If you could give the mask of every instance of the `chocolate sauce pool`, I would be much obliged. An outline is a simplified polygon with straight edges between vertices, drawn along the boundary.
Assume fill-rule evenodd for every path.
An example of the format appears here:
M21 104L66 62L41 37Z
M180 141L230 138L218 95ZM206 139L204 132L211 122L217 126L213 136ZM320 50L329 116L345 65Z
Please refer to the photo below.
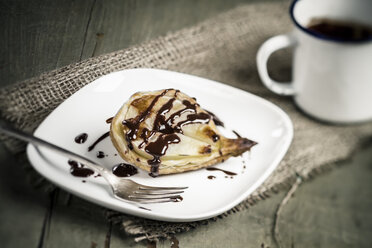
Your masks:
M105 157L105 153L102 151L98 151L96 157L99 158L104 158Z
M68 164L70 165L70 172L73 176L80 177L87 177L93 175L94 171L88 168L85 168L83 164L73 160L68 160ZM129 177L134 175L138 173L137 168L129 164L121 163L116 165L112 169L113 174L119 177ZM95 141L92 145L88 147L88 151L92 151L98 143L105 139L105 138L109 136L109 132L106 132ZM82 133L75 137L75 142L81 144L87 140L88 134ZM99 151L95 154L97 158L103 158L107 156L103 151ZM106 123L111 123L114 117L111 117L106 120ZM94 177L99 177L100 175L99 173ZM81 181L85 183L85 180Z
M129 177L134 175L138 173L138 172L137 168L129 164L124 163L120 163L120 164L115 165L112 170L113 174L117 176L118 177Z
M88 138L88 134L86 133L82 133L78 135L77 135L74 140L75 140L75 142L79 144L83 144L87 139Z
M80 177L88 177L94 174L94 171L88 168L85 168L84 165L73 160L68 160L68 164L70 165L70 172L73 176ZM117 176L118 177L129 177L134 175L138 173L138 172L137 168L129 164L124 163L120 163L120 164L115 165L112 170L113 174ZM100 176L98 173L98 175L94 177L96 177Z
M73 176L80 177L88 177L94 174L94 171L88 168L85 168L84 165L73 160L68 160L68 164L70 165L70 172Z

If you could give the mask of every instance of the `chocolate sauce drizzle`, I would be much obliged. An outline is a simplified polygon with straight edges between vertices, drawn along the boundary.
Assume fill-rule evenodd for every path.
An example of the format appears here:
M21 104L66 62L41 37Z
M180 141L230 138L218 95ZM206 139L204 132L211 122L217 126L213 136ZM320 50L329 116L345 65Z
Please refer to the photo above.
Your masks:
M236 138L242 138L242 137L239 133L234 130L231 131L238 137Z
M129 130L126 135L126 139L128 143L128 148L132 150L133 146L132 141L136 139L138 135L144 140L140 143L138 147L141 148L146 144L145 149L146 152L154 157L146 162L151 165L150 176L157 177L159 170L159 166L161 162L160 157L165 155L169 145L179 143L180 139L176 133L183 133L182 127L186 125L199 123L206 124L211 120L211 115L203 112L197 114L197 103L192 103L186 99L181 102L186 107L172 114L166 119L165 116L173 107L173 103L176 99L179 90L167 89L155 97L145 111L144 111L137 116L123 121L122 124L126 126ZM171 90L175 90L174 97L169 99L156 113L152 131L144 127L139 135L141 123L148 117L158 100L169 92ZM175 119L180 117L183 113L191 113L186 116L186 119L176 124L174 124ZM155 141L148 143L149 139L156 133L162 133ZM212 139L216 142L220 138L216 134Z
M179 90L175 90L174 97L177 97L177 94L181 91ZM196 99L195 98L195 100L196 100Z
M114 117L111 117L107 119L106 122L108 124L110 124L112 121Z
M124 163L120 163L120 164L115 165L112 169L113 174L117 176L118 177L129 177L134 175L138 173L138 172L137 168L129 164Z
M68 160L68 164L70 165L70 172L73 176L80 177L86 177L90 176L94 174L94 171L88 168L85 168L84 165L76 161L72 160ZM115 165L112 170L113 174L117 176L118 177L128 177L134 175L138 173L137 168L129 164L121 163L116 165ZM104 139L109 136L109 132L107 132L101 136L90 146L89 145L88 151L89 151L93 150L96 145ZM86 133L82 133L75 138L75 140L78 144L82 140L84 141L81 143L84 143L88 135ZM103 151L99 151L95 154L97 158L103 158L108 155L106 155ZM109 123L111 122L113 118L109 118L106 122ZM98 177L102 175L98 174L94 177ZM81 182L85 182L84 180ZM116 153L115 156L117 155Z
M212 118L212 119L214 122L216 126L220 126L224 127L224 123L213 113L207 110L205 110Z
M211 171L221 171L230 176L234 176L238 174L237 173L228 171L226 170L221 169L213 167L208 167L210 168L206 168L206 170Z
M104 158L105 157L105 153L102 151L98 151L96 155L97 158Z
M168 148L169 144L175 144L180 142L180 138L175 134L167 134L169 135L161 134L158 139L154 142L149 143L145 148L145 151L152 155L153 159L152 160L148 160L148 164L151 165L151 169L150 176L156 177L158 174L159 166L161 162L160 157L164 155L165 155L166 152Z
M146 110L136 117L134 118L128 119L123 121L122 124L128 127L130 129L129 130L126 135L128 141L131 141L136 139L137 137L137 132L138 134L140 124L145 120L150 113L152 109L160 97L164 96L170 89L165 89L161 94L156 96L150 104Z
M73 160L68 160L68 164L70 165L70 172L73 176L78 177L88 177L94 174L94 171L88 168L85 168L84 165Z
M174 98L171 98L167 103L162 106L158 112L154 122L154 126L153 129L160 132L167 134L169 134L174 133L174 129L172 127L169 123L169 121L165 120L165 116L167 112L168 113L173 106L173 102L177 99Z
M74 139L76 143L81 144L82 144L87 140L88 136L88 134L86 133L83 133L79 134L79 135L74 138L76 139Z
M92 145L88 147L88 151L92 151L99 142L100 142L110 135L109 132L107 132L105 133L96 140Z

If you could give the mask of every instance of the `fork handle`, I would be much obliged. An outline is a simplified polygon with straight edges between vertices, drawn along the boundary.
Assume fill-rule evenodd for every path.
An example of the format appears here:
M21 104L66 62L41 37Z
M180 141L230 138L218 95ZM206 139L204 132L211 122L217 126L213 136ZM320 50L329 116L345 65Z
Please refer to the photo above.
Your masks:
M98 165L94 162L82 156L48 142L35 136L30 134L14 128L6 124L2 121L0 121L0 131L8 135L13 137L27 142L32 144L36 146L44 147L53 151L59 154L67 157L87 166L89 168L99 173L103 173L107 174L107 170L104 168Z

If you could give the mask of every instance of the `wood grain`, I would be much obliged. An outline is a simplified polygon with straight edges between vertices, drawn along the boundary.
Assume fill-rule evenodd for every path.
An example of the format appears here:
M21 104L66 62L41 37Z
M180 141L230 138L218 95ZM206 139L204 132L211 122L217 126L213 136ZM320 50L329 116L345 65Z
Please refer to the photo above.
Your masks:
M0 44L0 87L13 83L68 64L144 42L158 36L196 23L244 2L254 2L247 0L206 0L202 1L192 0L137 0L122 1L118 0L88 0L80 1L72 0L56 1L38 0L32 1L10 0L0 0L0 23L2 24ZM31 187L24 170L19 166L18 162L5 151L0 143L0 247L146 247L148 243L135 243L131 236L126 236L118 226L107 223L100 207L70 195L61 190L52 197ZM283 247L372 247L372 217L371 212L372 200L372 147L360 154L340 168L304 184L297 191L294 197L283 210L278 222ZM176 235L181 247L276 247L272 234L273 218L277 207L284 196L283 192L263 201L246 211L237 213L206 226L202 226L189 232ZM158 242L157 247L171 247L170 241Z
M232 0L228 1L220 0L163 0L159 1L153 0L90 0L76 1L72 0L56 1L37 0L33 1L9 0L0 0L0 20L2 24L0 44L0 86L8 85L78 61L102 54L114 51L147 41L153 38L184 27L189 26L245 2L254 2L247 0Z

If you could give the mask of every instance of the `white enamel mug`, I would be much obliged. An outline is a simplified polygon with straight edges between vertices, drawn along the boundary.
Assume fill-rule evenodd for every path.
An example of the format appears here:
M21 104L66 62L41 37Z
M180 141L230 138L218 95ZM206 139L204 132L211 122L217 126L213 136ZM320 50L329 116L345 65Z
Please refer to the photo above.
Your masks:
M257 66L260 77L265 86L276 94L293 96L296 104L307 114L320 120L336 123L351 123L372 120L372 40L370 39L353 42L325 37L311 31L306 28L312 18L324 18L347 21L353 21L372 26L372 0L297 0L292 3L290 10L290 15L295 26L294 32L273 37L266 41L260 48L257 55ZM274 51L293 46L292 82L280 83L270 78L267 69L267 60Z

